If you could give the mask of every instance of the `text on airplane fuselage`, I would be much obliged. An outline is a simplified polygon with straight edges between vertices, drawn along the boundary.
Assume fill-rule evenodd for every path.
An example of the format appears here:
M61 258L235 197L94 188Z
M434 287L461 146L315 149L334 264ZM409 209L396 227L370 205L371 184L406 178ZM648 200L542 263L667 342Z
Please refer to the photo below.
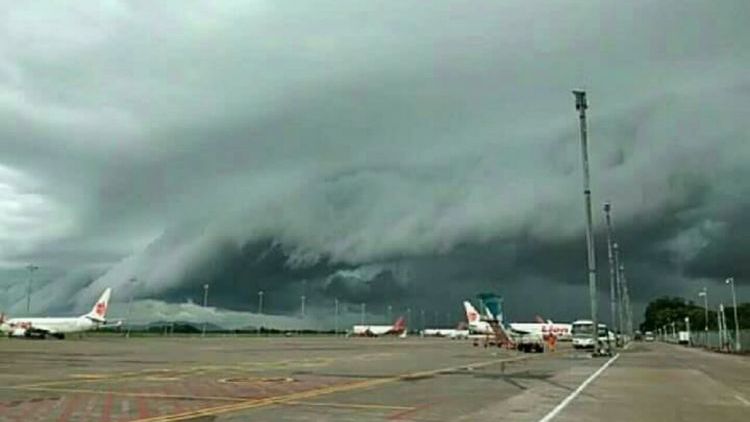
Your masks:
M567 334L569 331L569 329L565 327L546 326L542 326L542 332L544 333L563 334Z

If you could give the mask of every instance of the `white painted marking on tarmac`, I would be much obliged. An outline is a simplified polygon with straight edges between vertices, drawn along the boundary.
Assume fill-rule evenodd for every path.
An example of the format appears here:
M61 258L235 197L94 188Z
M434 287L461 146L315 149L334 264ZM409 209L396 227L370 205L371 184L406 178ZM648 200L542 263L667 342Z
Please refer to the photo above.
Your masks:
M750 401L747 400L743 397L739 395L735 395L735 398L741 402L746 406L750 406Z
M595 379L609 367L615 360L619 358L620 354L618 353L604 364L595 372L585 380L582 384L551 411L538 422L549 422L555 417L573 400Z

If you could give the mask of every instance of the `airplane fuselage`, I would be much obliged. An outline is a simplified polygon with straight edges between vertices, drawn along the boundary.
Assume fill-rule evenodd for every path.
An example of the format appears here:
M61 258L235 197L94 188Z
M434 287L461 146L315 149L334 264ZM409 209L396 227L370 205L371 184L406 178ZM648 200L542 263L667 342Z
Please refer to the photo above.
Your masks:
M368 336L379 336L391 334L401 334L402 330L397 330L391 325L354 325L352 331L353 335Z
M468 338L469 334L469 330L451 329L424 329L421 333L425 336L446 337L455 339L460 338Z
M60 318L56 317L42 318L14 318L7 321L0 326L0 330L5 333L12 336L25 336L40 333L54 335L65 334L86 331L96 328L101 324L83 316L81 317L64 317Z
M484 334L488 335L491 334L495 334L495 331L489 322L485 321L474 321L469 323L469 332L472 334Z
M43 338L49 335L60 338L64 338L65 334L86 331L98 328L106 323L105 317L109 300L111 293L111 288L107 288L102 294L89 313L76 317L18 317L4 320L4 315L0 315L0 331L11 337L30 337L34 336Z
M519 332L523 332L531 334L546 336L552 334L560 340L568 340L572 338L571 329L571 324L557 323L551 322L553 323L509 323L511 330Z

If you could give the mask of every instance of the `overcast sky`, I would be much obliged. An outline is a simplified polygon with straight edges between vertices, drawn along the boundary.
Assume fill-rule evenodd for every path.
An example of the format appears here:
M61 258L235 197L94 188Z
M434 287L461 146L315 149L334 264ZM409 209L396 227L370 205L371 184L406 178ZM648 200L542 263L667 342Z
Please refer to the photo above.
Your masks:
M511 320L536 316L565 320L588 315L578 123L571 88L586 88L589 97L590 151L602 317L607 316L608 272L601 203L609 199L637 313L658 294L692 297L705 285L712 303L729 300L723 277L735 275L739 286L750 282L750 86L750 3L745 0L709 1L404 1L253 1L181 2L11 2L0 10L0 306L14 315L25 312L25 264L37 264L32 313L71 312L87 308L106 285L114 287L114 302L140 301L176 307L202 300L202 284L211 283L209 304L228 311L256 311L258 290L266 291L265 311L294 316L304 293L310 313L324 320L337 297L356 314L362 301L374 318L391 305L395 315L411 308L450 322L461 317L460 300L488 290L503 294Z

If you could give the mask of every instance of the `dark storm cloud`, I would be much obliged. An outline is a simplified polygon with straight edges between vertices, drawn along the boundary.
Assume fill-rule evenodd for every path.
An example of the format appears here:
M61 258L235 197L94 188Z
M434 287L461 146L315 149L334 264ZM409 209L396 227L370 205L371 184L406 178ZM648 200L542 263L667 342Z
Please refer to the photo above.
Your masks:
M641 304L657 293L692 294L697 287L728 274L744 275L750 187L747 108L750 103L748 2L704 4L679 1L565 4L561 2L473 2L471 6L445 2L327 2L258 2L166 3L111 2L65 8L39 3L3 8L0 50L0 230L0 260L9 273L30 261L51 269L39 294L48 309L85 308L104 286L115 286L117 301L157 299L173 304L201 300L201 285L210 281L212 304L239 311L253 309L258 290L265 290L273 312L293 314L303 293L314 310L327 310L335 297L354 307L365 300L374 311L392 307L460 312L458 301L485 289L502 291L512 316L576 317L585 309L584 245L578 136L570 89L583 86L589 90L593 189L598 219L600 284L608 284L599 204L613 200L616 226L636 300ZM5 286L11 311L23 309L23 287L13 275ZM166 313L199 312L194 307L172 308Z

